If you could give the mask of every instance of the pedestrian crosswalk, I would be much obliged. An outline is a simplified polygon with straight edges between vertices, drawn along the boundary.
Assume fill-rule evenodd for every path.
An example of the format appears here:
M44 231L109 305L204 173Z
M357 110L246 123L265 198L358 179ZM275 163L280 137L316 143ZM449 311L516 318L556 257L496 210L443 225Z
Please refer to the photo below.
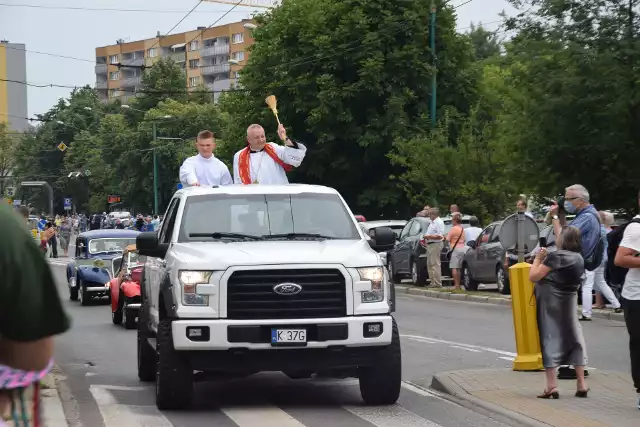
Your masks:
M338 425L342 427L442 427L441 425L420 416L399 404L387 406L369 406L353 401L348 404L335 406L324 403L316 405L309 403L280 405L262 402L225 402L214 409L197 408L192 411L170 412L161 412L152 404L153 386L128 387L124 386L92 384L89 390L98 407L105 427L189 427L193 426L240 427L317 427ZM354 387L358 382L352 380L336 381L317 384L322 387ZM417 393L429 397L433 393L425 390L423 394L420 389L408 383L403 383L404 393ZM122 397L133 394L138 395L138 399ZM139 399L140 394L148 399ZM134 405L131 400L137 400Z

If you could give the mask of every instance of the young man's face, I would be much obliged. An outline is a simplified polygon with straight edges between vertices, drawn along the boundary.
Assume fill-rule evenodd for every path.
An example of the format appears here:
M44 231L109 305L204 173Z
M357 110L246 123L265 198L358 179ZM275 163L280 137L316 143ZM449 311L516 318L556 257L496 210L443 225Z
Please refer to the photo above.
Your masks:
M215 148L215 140L212 138L205 139L199 139L196 144L197 149L199 154L205 158L209 158L213 155L213 151Z

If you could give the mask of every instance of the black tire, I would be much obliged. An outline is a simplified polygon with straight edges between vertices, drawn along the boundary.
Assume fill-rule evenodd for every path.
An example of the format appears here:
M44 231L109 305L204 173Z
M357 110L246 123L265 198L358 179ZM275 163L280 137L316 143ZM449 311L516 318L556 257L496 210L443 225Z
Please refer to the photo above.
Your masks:
M77 301L78 299L78 294L77 281L76 283L76 287L69 287L69 297L71 301Z
M462 268L462 284L466 291L477 291L478 287L478 283L473 277L470 272L468 265L465 263Z
M120 293L118 299L118 305L115 312L112 312L112 320L113 324L118 325L122 324L123 316L123 297L122 293Z
M505 271L503 265L498 265L496 268L496 274L498 286L498 290L500 294L505 295L510 295L510 283L508 277L508 272Z
M413 286L426 286L426 280L427 278L426 269L421 268L421 266L413 259L410 260L411 279Z
M359 383L361 395L365 403L369 405L391 405L396 403L400 395L402 376L402 366L400 341L398 328L394 318L392 329L392 341L390 345L380 350L376 355L376 362L374 366L361 368L359 370Z
M86 306L89 305L90 299L90 298L87 294L85 285L83 280L77 280L77 284L76 288L79 292L79 296L80 302L82 306Z
M189 407L191 403L193 392L193 371L187 359L174 349L172 337L171 320L162 320L158 326L156 341L156 405L159 410L176 410L185 409Z
M132 313L128 307L128 302L125 296L122 312L124 316L123 315L124 325L125 329L131 330L136 328L136 316L131 314Z
M145 382L154 381L156 377L156 353L154 348L149 344L148 339L151 335L149 332L147 325L147 316L144 304L140 309L137 331L137 362L138 376L140 380Z

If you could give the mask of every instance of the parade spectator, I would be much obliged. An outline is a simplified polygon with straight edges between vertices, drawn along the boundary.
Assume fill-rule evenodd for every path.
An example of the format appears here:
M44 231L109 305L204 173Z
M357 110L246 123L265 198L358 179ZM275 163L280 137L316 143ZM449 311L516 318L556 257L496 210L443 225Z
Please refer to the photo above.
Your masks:
M577 291L580 286L584 270L584 263L581 253L581 238L579 229L572 227L566 227L559 236L557 243L558 251L547 253L546 248L541 248L536 256L530 271L530 280L535 283L535 293L537 308L537 318L543 363L545 368L546 384L545 390L538 398L547 399L551 398L558 399L559 395L556 377L556 369L562 365L571 365L575 367L577 382L576 397L586 398L589 390L585 381L586 349L581 327L575 315L577 307Z
M469 219L470 226L465 229L465 242L476 241L482 230L479 225L480 225L479 219L475 216L471 216Z
M527 200L524 196L520 196L522 197L519 197L516 203L516 208L517 212L524 212L526 216L530 217L530 218L535 220L535 218L532 213L528 211L528 204Z
M55 229L51 222L47 222L44 231L40 233L41 239L40 247L46 257L49 252L49 247L51 239L55 236ZM53 252L51 252L51 257L53 257Z
M601 246L599 243L602 238L599 215L596 209L590 202L590 197L589 193L585 187L579 184L575 184L566 188L565 191L563 210L569 214L574 214L576 215L569 225L580 230L582 242L582 255L585 262L585 277L582 284L582 315L579 320L586 321L591 321L594 279L594 271L597 265L589 271L588 265L598 256L603 256L596 253ZM567 225L565 220L558 215L559 208L558 204L554 202L550 209L555 235L560 236L562 232L563 226Z
M0 239L0 275L3 279L0 284L0 413L6 414L9 406L16 408L24 407L26 396L26 389L33 386L33 413L28 417L38 420L39 382L49 371L52 365L53 347L53 336L65 332L69 327L69 321L63 310L52 273L29 233L24 227L21 218L13 213L8 207L0 206L0 221L3 225L3 239ZM11 414L16 426L20 425L17 410Z
M459 212L452 213L452 228L448 233L446 239L449 243L450 247L448 255L449 259L449 266L452 272L454 283L454 289L458 290L461 289L461 278L460 271L462 266L462 262L465 252L465 234L464 229L461 224L462 222L462 216Z
M427 266L430 282L430 286L438 288L442 288L441 259L441 254L443 246L444 236L444 223L439 216L439 208L430 208L429 215L431 221L424 236L427 253Z
M457 204L452 204L450 207L450 214L452 215L454 213L461 213L459 208Z
M601 309L606 308L603 297L611 304L611 306L617 313L622 311L620 303L605 279L605 273L608 260L607 255L608 243L605 239L605 247L603 261L601 265L594 271L594 289L596 293L596 302L595 307ZM601 211L599 213L603 232L607 234L612 231L611 224L612 226L614 218L612 213Z
M637 406L640 410L640 223L634 222L630 222L626 227L615 257L615 265L619 267L627 268L628 271L625 277L622 293L625 321L629 337L629 345L631 362L632 378L638 397ZM637 215L633 220L640 220L640 215ZM640 192L638 195L638 202L640 206Z
M59 228L60 245L64 253L64 257L68 257L68 251L72 233L72 229L71 220L64 218Z

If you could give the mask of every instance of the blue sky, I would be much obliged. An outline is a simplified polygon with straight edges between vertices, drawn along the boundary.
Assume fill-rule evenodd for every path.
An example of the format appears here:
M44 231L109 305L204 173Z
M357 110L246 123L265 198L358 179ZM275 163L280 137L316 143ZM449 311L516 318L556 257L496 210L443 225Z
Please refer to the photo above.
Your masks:
M157 31L165 33L177 23L184 14L196 4L198 0L0 0L0 39L6 39L14 43L25 43L27 50L76 57L85 61L27 52L27 81L38 84L55 84L73 86L93 85L95 81L93 62L96 47L112 44L119 38L131 41L153 37ZM470 22L484 22L487 29L496 29L499 25L499 12L511 10L506 0L470 0L450 0L453 5L458 5L458 28L463 31L469 27ZM172 32L176 33L194 29L198 26L208 26L232 7L228 5L204 2ZM28 87L28 103L29 115L45 112L62 97L66 97L72 89L60 88L40 88ZM240 20L249 16L254 8L238 7L219 23L221 24ZM164 12L132 12L76 10L65 8L151 9ZM6 5L23 5L18 7Z

